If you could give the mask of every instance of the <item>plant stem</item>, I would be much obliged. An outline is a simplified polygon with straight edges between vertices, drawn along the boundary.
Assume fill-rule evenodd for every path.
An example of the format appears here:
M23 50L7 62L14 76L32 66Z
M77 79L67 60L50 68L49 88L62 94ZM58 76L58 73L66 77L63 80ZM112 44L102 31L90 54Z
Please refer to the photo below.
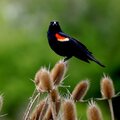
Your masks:
M31 109L34 103L39 96L40 94L39 92L32 101L31 99L29 106L27 110L27 114L26 112L24 120L28 120L28 119L30 112Z
M48 96L45 101L45 103L40 114L39 119L40 120L44 120L44 116L48 108Z
M112 99L109 99L108 102L110 110L111 116L111 120L114 120L114 114L112 102Z
M53 120L57 120L56 107L55 102L52 101L52 98L50 93L49 97L50 95L50 104L52 113L53 119Z

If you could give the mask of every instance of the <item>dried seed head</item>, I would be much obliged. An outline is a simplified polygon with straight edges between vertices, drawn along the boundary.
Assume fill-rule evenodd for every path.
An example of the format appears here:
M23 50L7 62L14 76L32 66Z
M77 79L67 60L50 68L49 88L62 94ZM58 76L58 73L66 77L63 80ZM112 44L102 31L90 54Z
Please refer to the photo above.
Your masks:
M1 111L3 104L3 97L4 96L0 95L0 111Z
M45 101L43 101L45 100L41 101L39 105L37 105L34 111L31 115L30 120L38 120L40 116L41 112L42 111L45 104Z
M110 77L106 76L104 76L101 81L101 93L104 98L111 99L113 96L114 98L115 92L115 91L113 83Z
M62 105L63 109L63 120L77 120L76 112L76 108L74 103L75 102L69 99L67 100L65 100Z
M63 61L60 61L57 63L56 64L52 70L51 71L51 75L53 79L54 84L57 85L62 81L66 72L67 63Z
M72 98L73 100L78 101L82 99L83 99L83 98L86 94L88 90L89 86L89 81L87 80L83 80L85 81L81 81L77 84L72 93Z
M89 103L89 105L87 109L87 116L88 120L103 120L102 117L101 111L100 110L96 104L94 103L96 102L91 101L91 103Z
M42 68L36 73L35 78L36 89L41 92L50 92L53 88L53 82L50 75L49 71L45 68Z

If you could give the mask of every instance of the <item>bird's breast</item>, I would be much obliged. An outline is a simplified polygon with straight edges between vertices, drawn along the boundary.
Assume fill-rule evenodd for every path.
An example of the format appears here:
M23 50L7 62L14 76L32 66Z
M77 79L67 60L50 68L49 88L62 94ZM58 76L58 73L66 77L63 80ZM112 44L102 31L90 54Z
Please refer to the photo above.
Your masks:
M63 36L59 35L61 34L56 33L54 34L48 33L48 41L51 48L54 52L61 56L71 56L72 52L72 49L69 41L67 40L70 39Z

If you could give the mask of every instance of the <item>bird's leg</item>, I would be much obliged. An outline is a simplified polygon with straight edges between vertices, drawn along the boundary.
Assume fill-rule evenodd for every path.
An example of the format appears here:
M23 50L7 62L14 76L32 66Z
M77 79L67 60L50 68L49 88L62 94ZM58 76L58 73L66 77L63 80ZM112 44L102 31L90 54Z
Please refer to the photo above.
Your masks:
M64 58L64 62L71 58L73 56L68 56Z

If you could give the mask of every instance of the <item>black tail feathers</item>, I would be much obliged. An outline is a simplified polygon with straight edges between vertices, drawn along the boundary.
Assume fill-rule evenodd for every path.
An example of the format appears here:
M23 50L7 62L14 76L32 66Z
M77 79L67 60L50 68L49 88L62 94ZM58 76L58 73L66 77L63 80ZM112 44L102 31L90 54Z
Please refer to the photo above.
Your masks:
M106 66L100 63L100 62L95 59L93 61L100 65L101 67L105 67Z
M104 67L106 66L102 64L91 55L91 57L89 54L89 59L95 62L102 67Z

